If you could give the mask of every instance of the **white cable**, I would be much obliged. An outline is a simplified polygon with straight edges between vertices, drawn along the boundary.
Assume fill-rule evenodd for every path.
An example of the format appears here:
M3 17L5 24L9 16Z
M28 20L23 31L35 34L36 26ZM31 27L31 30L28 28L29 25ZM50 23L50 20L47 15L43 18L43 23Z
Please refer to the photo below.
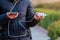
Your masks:
M8 23L8 36L11 37L22 37L27 35L27 30L18 20L18 22L21 26L22 27L26 30L26 33L24 35L14 36L10 35L9 29L11 20L9 20ZM11 9L10 12L12 12L12 11L16 5L19 0L18 1L17 0Z
M27 29L21 24L22 23L18 21L18 22L21 26L22 27L26 30L25 34L24 35L14 36L10 35L9 28L9 27L11 20L9 20L8 27L8 36L11 37L21 37L26 36L27 32Z
M12 12L12 11L16 5L17 4L17 0L11 9L10 12Z

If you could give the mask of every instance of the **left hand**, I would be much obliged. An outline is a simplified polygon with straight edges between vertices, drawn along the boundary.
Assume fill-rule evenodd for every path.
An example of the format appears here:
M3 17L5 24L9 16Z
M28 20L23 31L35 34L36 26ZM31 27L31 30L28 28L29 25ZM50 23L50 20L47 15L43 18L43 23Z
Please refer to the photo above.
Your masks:
M36 12L34 16L35 19L38 20L45 18L43 17L45 16L40 16L36 15L40 12Z
M7 12L6 14L9 19L13 19L18 17L18 11L15 15L14 12L12 15L11 12Z

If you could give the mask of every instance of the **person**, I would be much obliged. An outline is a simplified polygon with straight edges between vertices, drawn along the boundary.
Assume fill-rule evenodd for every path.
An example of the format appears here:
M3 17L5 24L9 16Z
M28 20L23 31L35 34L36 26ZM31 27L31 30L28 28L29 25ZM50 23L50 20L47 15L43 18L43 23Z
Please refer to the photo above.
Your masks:
M19 2L16 4L15 8L12 10L12 12L17 12L16 14L13 14L11 15L11 12L9 12L14 4L17 0L0 0L0 40L32 40L31 33L30 29L29 29L30 27L34 27L39 22L40 19L42 19L43 17L41 17L35 14L31 3L30 0L19 0ZM10 25L9 25L10 35L12 35L12 36L10 36L8 35L8 24L10 19L11 20ZM24 26L24 28L19 24L19 20L20 22ZM27 34L25 36L21 36L24 35L27 30ZM12 36L16 36L16 37L12 37ZM17 37L17 36L20 36L20 37ZM23 20L23 22L21 22ZM26 21L25 23L24 21ZM30 22L28 22L29 20ZM32 19L33 18L33 20ZM16 25L18 25L16 26ZM24 29L24 28L26 28ZM38 14L38 13L37 13ZM31 20L31 21L30 20ZM14 25L15 24L15 25Z

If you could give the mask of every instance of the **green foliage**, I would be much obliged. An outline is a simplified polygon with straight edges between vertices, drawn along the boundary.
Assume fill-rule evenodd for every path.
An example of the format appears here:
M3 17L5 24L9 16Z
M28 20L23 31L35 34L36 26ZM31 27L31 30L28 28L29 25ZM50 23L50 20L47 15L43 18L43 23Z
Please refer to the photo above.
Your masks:
M58 36L59 38L60 34L60 20L58 21L57 21L51 24L48 28L48 35L50 36L51 40L56 40Z
M59 10L49 9L37 8L35 8L35 12L43 12L49 15L44 18L45 19L40 20L39 25L47 29L49 25L58 20L60 20L60 11Z
M47 29L48 26L54 22L58 20L60 20L60 14L48 14L48 16L43 19L39 22L39 24Z

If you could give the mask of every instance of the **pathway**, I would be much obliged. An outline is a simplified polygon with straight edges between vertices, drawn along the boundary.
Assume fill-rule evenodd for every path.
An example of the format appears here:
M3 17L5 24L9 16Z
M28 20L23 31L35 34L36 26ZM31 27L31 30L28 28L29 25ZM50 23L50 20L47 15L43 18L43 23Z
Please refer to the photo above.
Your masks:
M37 25L34 27L30 28L31 30L32 36L32 40L48 40L49 38L47 34L47 31L43 28Z

